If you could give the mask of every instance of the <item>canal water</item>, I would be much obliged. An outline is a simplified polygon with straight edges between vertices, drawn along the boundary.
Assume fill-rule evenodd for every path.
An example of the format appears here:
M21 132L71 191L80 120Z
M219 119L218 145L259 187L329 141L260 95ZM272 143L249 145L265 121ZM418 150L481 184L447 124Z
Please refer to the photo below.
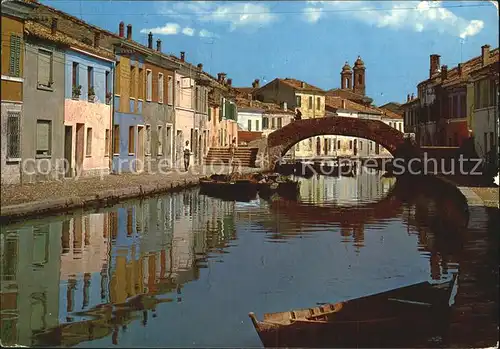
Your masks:
M352 177L315 177L302 180L299 201L289 201L275 197L268 201L258 199L244 203L227 202L201 195L194 189L139 201L131 201L95 212L80 212L5 226L1 229L1 337L3 345L105 347L113 346L140 347L262 347L248 315L252 311L261 319L264 313L284 311L355 298L427 280L448 280L453 273L462 272L460 265L471 212L455 201L437 195L424 183L384 178L380 172L373 171ZM474 253L468 253L469 279L475 275L474 268L497 268L498 259L491 258L491 251L476 258ZM491 212L481 211L480 218L475 220L475 239L490 237L492 228ZM487 289L485 302L498 307L498 300L494 295L497 275L485 273L482 277L482 290ZM452 331L461 332L461 326L470 330L496 320L491 313L480 321L460 318ZM443 338L434 338L430 343L443 346ZM482 338L492 335L483 333Z

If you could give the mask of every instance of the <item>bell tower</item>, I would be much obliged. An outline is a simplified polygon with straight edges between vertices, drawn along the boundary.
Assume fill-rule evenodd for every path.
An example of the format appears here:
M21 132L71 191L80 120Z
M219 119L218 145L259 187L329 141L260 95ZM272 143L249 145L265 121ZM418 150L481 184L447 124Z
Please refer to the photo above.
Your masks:
M346 61L345 64L342 69L341 74L341 81L340 88L343 89L352 89L352 71L350 65Z
M364 63L361 59L359 55L353 67L354 73L354 92L361 95L365 95L366 90L365 86L366 80L366 69L364 65Z

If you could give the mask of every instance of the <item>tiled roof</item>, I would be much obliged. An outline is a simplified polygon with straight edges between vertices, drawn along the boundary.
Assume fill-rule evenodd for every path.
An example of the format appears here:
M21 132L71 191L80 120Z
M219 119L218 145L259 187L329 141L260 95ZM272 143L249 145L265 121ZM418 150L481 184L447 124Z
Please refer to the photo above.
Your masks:
M399 119L403 119L403 116L388 109L381 107L375 108L378 110L382 113L382 118Z
M439 83L440 81L443 85L443 87L448 87L461 84L466 82L469 74L474 71L482 68L482 56L477 56L461 64L462 74L459 74L458 66L453 67L452 69L448 69L447 75L447 79L445 81L441 81L441 72L436 72L432 77L421 82L417 85L433 82ZM490 64L495 62L499 60L499 48L490 51L490 56L489 58Z
M356 93L350 89L346 89L334 88L336 89L331 89L326 92L327 97L328 96L335 96L344 98L353 101L358 101L367 103L371 103L372 99L371 98L361 94Z
M280 78L279 81L288 85L298 90L322 92L324 93L325 91L313 85L307 83L303 81L291 78L287 78L283 79Z
M274 113L291 114L295 113L291 110L283 110L278 104L262 102L257 100L252 100L251 102L248 98L236 97L236 102L238 109L243 109L259 111L263 113Z
M86 44L63 33L57 30L55 34L52 34L51 29L41 24L30 21L26 21L24 27L25 31L28 35L32 35L40 38L54 42L65 45L78 48L105 58L111 59L115 58L113 53L101 47L97 48L91 45Z
M381 114L382 112L372 107L368 107L350 100L336 96L330 96L326 95L325 102L326 107L329 107L335 109L344 109L342 106L342 100L345 104L345 110L349 110L359 112L375 114Z

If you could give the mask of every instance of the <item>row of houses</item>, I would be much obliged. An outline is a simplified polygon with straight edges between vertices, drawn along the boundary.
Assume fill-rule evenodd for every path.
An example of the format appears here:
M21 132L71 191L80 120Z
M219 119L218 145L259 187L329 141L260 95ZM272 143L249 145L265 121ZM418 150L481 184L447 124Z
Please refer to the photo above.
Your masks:
M151 170L175 167L180 160L185 142L189 140L193 163L199 163L210 147L225 146L237 135L235 95L229 79L221 72L216 78L203 71L203 64L194 65L187 62L185 52L180 52L180 57L163 53L160 39L153 45L153 34L149 34L147 43L142 44L133 40L133 27L120 22L117 34L111 33L58 10L31 0L2 2L2 38L1 123L2 134L1 153L2 183L11 183L116 172Z
M249 141L267 135L271 132L292 122L299 111L302 119L329 117L351 117L380 120L404 133L402 111L399 104L393 102L379 107L373 106L373 99L365 95L366 87L366 67L359 56L353 68L346 62L341 71L341 83L340 88L333 88L326 91L304 81L291 78L277 78L261 87L258 79L254 80L251 87L237 87L236 103L238 108L239 141ZM390 153L386 149L371 141L354 137L338 136L331 135L310 138L298 143L293 149L289 151L289 155L299 158L307 158L320 156L365 157L389 157Z
M493 49L487 44L481 47L481 54L452 68L440 64L440 57L437 53L430 55L429 78L417 84L417 97L412 94L407 96L407 102L402 105L406 131L415 133L417 141L420 145L458 147L466 146L469 141L478 155L496 164L498 157L498 94L499 72L499 48Z

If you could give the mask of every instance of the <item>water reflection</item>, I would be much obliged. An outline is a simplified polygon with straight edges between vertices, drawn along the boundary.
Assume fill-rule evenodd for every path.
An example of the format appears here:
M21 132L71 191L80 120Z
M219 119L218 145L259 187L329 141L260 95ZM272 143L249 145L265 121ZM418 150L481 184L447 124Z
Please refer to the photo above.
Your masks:
M200 195L194 190L123 204L100 212L40 220L24 226L1 227L2 270L1 335L3 344L71 346L81 344L142 346L260 346L251 325L245 322L249 309L268 312L308 306L318 301L333 301L356 297L424 279L442 279L458 268L461 240L456 238L465 227L459 224L451 227L442 217L456 221L461 209L442 198L435 198L423 189L416 189L415 184L398 182L391 178L381 179L379 172L362 177L321 177L302 181L300 202L280 200L269 202L258 200L248 203L227 202ZM277 240L283 244L268 244ZM147 340L140 333L148 333Z

